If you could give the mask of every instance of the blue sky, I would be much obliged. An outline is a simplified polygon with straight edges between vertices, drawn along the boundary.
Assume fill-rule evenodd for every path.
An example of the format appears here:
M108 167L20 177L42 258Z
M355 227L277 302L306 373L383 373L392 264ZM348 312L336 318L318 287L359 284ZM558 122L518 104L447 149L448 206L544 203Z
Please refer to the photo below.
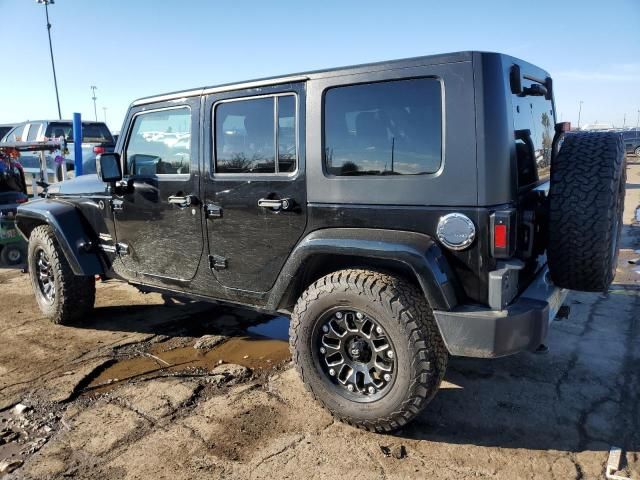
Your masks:
M579 100L584 100L581 123L600 121L621 126L626 113L626 124L636 126L640 101L640 0L576 1L464 1L333 1L254 1L176 0L56 0L49 10L63 117L70 118L73 111L80 111L85 119L94 119L90 85L97 85L98 119L104 119L104 106L110 129L119 130L129 103L136 98L175 90L328 67L470 49L505 52L548 69L554 78L559 119L577 124ZM0 77L0 123L57 116L46 32L44 7L33 0L0 0L0 41L3 61Z

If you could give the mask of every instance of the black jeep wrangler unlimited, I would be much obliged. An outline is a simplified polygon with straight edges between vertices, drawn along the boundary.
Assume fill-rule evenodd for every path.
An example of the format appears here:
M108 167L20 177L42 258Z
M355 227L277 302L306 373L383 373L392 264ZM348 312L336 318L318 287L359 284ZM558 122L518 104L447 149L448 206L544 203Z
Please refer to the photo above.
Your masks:
M291 314L290 341L295 366L312 395L341 420L370 430L388 431L406 424L432 399L444 375L449 355L496 357L538 348L568 290L606 291L615 272L625 184L624 153L620 135L609 133L564 135L568 125L556 123L552 80L547 72L518 59L496 53L464 52L334 69L191 90L140 99L130 105L115 152L100 156L97 173L50 186L45 198L18 208L17 228L29 242L29 268L37 303L54 323L68 323L83 319L95 303L95 277L123 279L142 290L248 306L267 312Z

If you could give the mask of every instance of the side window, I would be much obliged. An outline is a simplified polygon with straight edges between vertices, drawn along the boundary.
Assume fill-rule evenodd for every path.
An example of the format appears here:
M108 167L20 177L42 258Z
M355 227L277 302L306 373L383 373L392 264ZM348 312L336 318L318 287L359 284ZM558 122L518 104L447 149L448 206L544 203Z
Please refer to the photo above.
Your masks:
M278 97L278 134L277 138L278 150L278 162L279 172L294 172L296 169L297 147L296 136L296 120L295 116L296 110L295 96L290 95Z
M126 152L127 172L132 175L189 174L191 159L191 113L188 107L176 108L142 113L135 116L133 126L127 143Z
M17 142L24 141L23 134L25 126L23 125L19 125L21 126L16 127L7 134L6 138L3 139L4 141L9 142Z
M215 173L267 173L274 174L295 172L297 163L296 122L296 99L294 95L282 95L224 102L219 103L215 108L214 114L215 126ZM274 124L277 117L277 126Z
M41 125L40 123L32 123L30 125L27 137L27 141L32 142L30 141L35 141L37 140L37 136L40 129Z
M332 88L325 93L324 108L324 160L327 173L340 176L371 175L410 175L434 173L440 168L442 157L442 103L440 82L434 78L392 81Z

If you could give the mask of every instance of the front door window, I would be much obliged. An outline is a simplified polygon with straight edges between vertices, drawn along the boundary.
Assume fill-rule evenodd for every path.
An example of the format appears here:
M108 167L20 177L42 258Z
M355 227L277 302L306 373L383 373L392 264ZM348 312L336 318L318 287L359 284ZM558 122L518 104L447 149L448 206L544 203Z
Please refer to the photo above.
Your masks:
M132 175L189 174L191 159L191 116L189 108L185 107L138 114L134 121L132 132L129 138L126 151L127 166L126 171Z

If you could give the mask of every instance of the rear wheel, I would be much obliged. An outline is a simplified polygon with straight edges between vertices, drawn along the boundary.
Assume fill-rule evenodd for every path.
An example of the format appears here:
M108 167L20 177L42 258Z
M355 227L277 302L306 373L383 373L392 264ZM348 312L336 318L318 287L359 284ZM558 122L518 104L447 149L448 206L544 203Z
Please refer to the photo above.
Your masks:
M561 149L551 165L551 180L549 196L549 227L548 264L553 282L560 287L583 291L606 291L613 279L617 264L618 249L624 206L626 175L623 144L620 134L608 132L571 134L566 136Z
M424 408L436 393L446 370L448 355L427 302L419 289L399 278L379 272L353 269L332 273L315 282L302 294L293 312L290 330L290 344L297 369L305 385L314 397L337 418L358 427L381 432L394 430L406 424Z
M640 146L636 148L634 153L635 153L636 156L640 157Z
M37 302L41 310L54 324L70 324L82 318L93 308L95 300L95 280L93 276L75 276L66 258L60 248L53 232L49 226L43 225L35 228L30 235L28 250L28 265L32 285Z

